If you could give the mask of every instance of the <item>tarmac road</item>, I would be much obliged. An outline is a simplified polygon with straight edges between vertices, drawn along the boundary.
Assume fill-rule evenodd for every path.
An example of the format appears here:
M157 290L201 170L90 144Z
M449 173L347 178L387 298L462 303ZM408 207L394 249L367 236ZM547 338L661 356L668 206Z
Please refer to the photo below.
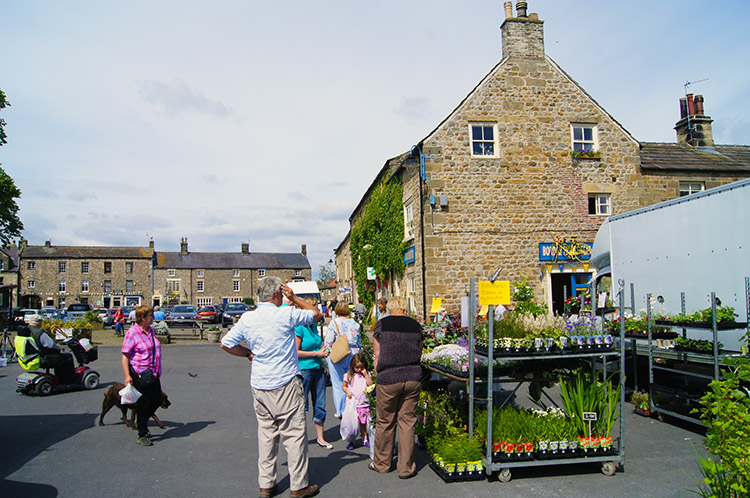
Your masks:
M102 374L100 389L65 393L42 398L15 393L15 377L23 371L16 363L0 369L0 425L3 455L0 461L0 497L181 497L192 496L215 497L257 496L257 432L249 391L249 365L246 360L228 355L216 345L165 345L163 387L173 405L157 413L167 426L163 431L151 421L154 447L142 447L136 444L136 432L124 426L115 408L106 415L104 427L97 426L103 394L110 385L123 381L118 347L99 347L99 360L90 365ZM425 452L416 450L419 475L408 481L399 480L395 472L383 476L368 470L369 453L364 447L347 452L339 437L335 418L328 416L326 436L335 446L329 451L314 445L314 425L308 420L310 443L310 482L321 485L320 497L477 497L502 496L529 497L677 497L696 489L691 479L700 480L691 441L699 447L703 437L690 425L663 423L635 415L628 403L626 417L626 457L624 469L611 477L602 476L600 463L514 469L511 482L485 481L446 484L428 467ZM289 488L285 453L282 449L279 461L280 496L288 496ZM329 387L327 404L333 404Z

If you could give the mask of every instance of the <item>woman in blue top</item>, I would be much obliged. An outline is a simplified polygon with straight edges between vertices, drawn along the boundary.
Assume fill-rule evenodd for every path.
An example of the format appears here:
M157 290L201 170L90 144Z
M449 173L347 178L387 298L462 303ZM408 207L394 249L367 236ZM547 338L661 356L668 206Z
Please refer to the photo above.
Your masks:
M324 423L326 415L326 379L323 358L328 357L328 352L321 348L323 343L322 339L315 329L315 324L312 325L300 326L295 328L297 352L302 376L305 401L305 411L308 412L308 392L312 401L313 407L313 419L316 427L317 439L317 445L330 450L334 447L324 439ZM308 298L308 302L315 305L316 299Z

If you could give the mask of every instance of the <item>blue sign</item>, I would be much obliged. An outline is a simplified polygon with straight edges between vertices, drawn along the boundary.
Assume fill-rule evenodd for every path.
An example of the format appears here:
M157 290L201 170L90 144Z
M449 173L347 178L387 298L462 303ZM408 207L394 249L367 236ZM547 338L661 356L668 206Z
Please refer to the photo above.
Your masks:
M414 263L416 258L415 255L415 246L412 246L403 251L403 258L404 264Z
M539 261L561 262L576 261L584 262L590 260L592 252L593 243L587 242L579 242L574 239L570 240L563 240L559 242L545 243L539 243Z

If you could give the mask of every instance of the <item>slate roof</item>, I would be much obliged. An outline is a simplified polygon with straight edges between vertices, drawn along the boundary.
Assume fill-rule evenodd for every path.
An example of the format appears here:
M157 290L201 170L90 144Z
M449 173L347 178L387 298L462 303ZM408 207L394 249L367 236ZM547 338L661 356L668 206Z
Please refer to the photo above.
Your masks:
M300 253L250 253L246 254L221 252L196 252L183 255L179 252L157 252L155 268L194 269L305 269L311 268L308 258Z
M640 144L641 166L642 170L665 171L719 172L747 174L750 170L750 146L736 145L715 145L713 150L705 148L696 148L684 143L647 143L643 142Z
M43 259L47 258L54 259L149 259L153 257L154 249L149 247L94 246L28 246L23 249L21 253L21 258L25 259L32 258Z
M0 249L9 259L9 267L4 270L6 271L18 271L18 247L10 247L6 248Z

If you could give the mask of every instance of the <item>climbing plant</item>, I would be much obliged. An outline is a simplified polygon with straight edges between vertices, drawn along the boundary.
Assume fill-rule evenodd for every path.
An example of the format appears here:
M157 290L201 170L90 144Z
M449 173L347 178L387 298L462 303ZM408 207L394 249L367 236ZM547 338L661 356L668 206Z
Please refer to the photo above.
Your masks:
M382 183L373 190L371 197L363 212L362 216L355 224L352 230L350 239L353 269L360 301L369 309L374 303L376 286L386 287L391 276L401 277L404 271L403 254L406 244L403 240L404 236L403 211L403 187L399 179ZM373 267L377 278L375 282L367 280L367 267Z

